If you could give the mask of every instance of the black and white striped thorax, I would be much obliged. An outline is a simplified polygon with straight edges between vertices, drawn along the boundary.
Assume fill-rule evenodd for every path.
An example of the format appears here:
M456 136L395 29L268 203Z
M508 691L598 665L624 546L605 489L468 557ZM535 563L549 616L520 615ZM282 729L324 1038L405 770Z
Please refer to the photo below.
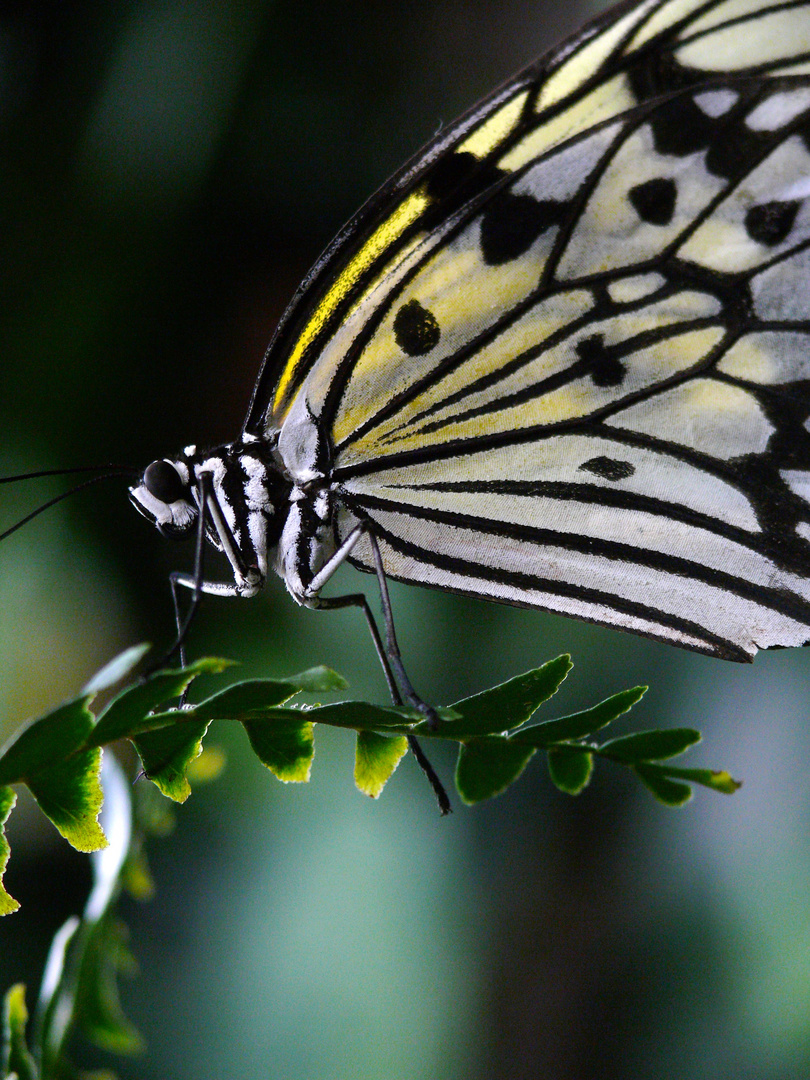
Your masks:
M300 603L309 605L315 601L310 589L314 577L334 551L332 500L326 476L310 467L297 477L290 473L273 442L246 435L238 441L203 453L191 445L176 457L157 460L147 467L139 483L129 489L132 504L167 537L180 538L199 528L202 510L206 540L229 559L234 577L233 583L202 581L202 591L227 595L253 596L261 589L271 569L282 575L292 596Z

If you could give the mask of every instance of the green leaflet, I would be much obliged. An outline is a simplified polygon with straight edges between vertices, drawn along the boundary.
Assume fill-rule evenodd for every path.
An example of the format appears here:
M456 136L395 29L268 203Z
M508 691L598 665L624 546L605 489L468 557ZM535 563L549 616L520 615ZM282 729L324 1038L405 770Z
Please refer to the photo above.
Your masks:
M208 727L208 721L179 723L140 735L132 740L141 759L145 776L155 784L165 796L176 802L184 802L192 792L186 776L186 771L191 761L201 753L202 741Z
M81 752L49 768L41 769L27 779L27 784L40 807L64 838L78 851L91 852L106 847L107 840L97 820L102 805L103 795L99 777L102 751L99 747Z
M141 730L144 724L150 722L149 714L170 699L180 697L194 680L201 674L218 674L231 665L230 661L214 658L200 660L181 671L165 671L159 672L123 690L100 714L94 730L88 740L88 746L100 746L123 737L129 737Z
M286 710L274 723L272 717L257 721L242 721L254 752L261 762L282 782L309 782L314 752L314 726L305 713Z
M445 721L435 732L424 722L416 729L417 734L440 738L465 739L511 731L525 723L542 704L555 694L573 666L569 655L561 655L540 667L481 693L454 703L451 707L459 719Z
M49 767L65 759L84 745L93 730L94 718L87 706L93 695L84 695L59 707L52 712L23 726L0 751L0 785L27 780L30 775L45 766Z
M25 1001L25 988L23 984L16 984L9 989L4 998L3 1009L3 1040L2 1073L3 1077L14 1077L18 1080L37 1080L39 1074L35 1062L28 1049L26 1039L26 1029L28 1018L28 1013Z
M725 770L714 770L695 768L681 768L666 766L664 770L667 776L685 780L703 786L720 793L727 794L733 794L742 786L741 782L736 780Z
M372 798L378 798L387 782L408 750L407 738L403 736L388 736L369 731L359 731L357 736L354 777L358 790Z
M665 805L676 808L682 806L692 799L692 790L687 783L672 779L668 776L666 770L660 766L639 763L633 766L633 770L656 799Z
M285 680L274 680L268 679L250 680L235 684L192 707L195 719L206 720L220 719L241 720L255 717L269 709L274 709L302 691L320 693L344 689L346 684L342 677L325 667L316 667Z
M106 846L106 838L96 819L101 808L102 794L99 779L101 750L83 748L93 729L94 719L88 708L89 694L59 707L51 713L28 724L7 744L0 756L0 785L22 781L26 783L43 811L62 835L78 850L88 852Z
M485 736L460 745L455 775L455 783L460 796L467 805L472 805L501 793L519 777L536 751L532 748L519 745L503 736Z
M3 887L3 877L10 854L10 848L5 835L4 826L16 802L16 795L12 787L0 787L0 916L12 913L21 906Z
M550 777L559 790L570 795L577 795L581 793L590 781L593 770L593 754L586 749L582 749L569 746L561 746L549 749L547 756Z
M602 745L602 752L613 759L631 763L667 759L681 754L690 747L701 741L701 734L694 729L677 728L673 729L642 732L617 738Z
M106 912L89 934L80 963L74 1007L75 1019L86 1037L98 1047L114 1053L129 1055L137 1054L145 1049L142 1037L122 1011L118 987L119 973L131 972L135 965L127 946L127 928L112 913Z
M364 702L346 701L306 709L306 716L314 722L336 727L364 730L390 730L411 731L417 722L414 710L403 708L388 708ZM298 713L298 710L290 709L290 713ZM443 710L439 710L440 717Z
M543 747L564 741L580 739L594 734L628 711L642 698L648 687L641 686L620 692L606 699L590 709L557 719L548 721L525 729L515 736L516 740L528 745Z

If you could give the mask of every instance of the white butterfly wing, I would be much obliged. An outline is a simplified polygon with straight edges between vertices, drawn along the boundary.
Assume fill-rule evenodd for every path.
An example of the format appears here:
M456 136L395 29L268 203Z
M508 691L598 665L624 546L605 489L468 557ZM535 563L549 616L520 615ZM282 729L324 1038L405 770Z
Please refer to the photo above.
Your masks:
M395 578L582 617L732 659L748 659L758 648L804 644L810 637L810 384L807 380L810 336L810 78L805 74L810 22L805 5L777 6L743 0L698 4L672 1L632 7L552 60L544 81L520 87L466 131L454 153L494 162L487 184L471 187L467 199L421 209L401 226L427 188L416 186L372 237L321 293L277 385L276 402L288 418L280 438L291 444L303 416L325 434L340 506L339 538L366 517L380 540L386 571ZM643 82L688 86L644 102ZM371 551L361 542L352 554L358 566L371 569ZM733 78L708 77L730 67Z

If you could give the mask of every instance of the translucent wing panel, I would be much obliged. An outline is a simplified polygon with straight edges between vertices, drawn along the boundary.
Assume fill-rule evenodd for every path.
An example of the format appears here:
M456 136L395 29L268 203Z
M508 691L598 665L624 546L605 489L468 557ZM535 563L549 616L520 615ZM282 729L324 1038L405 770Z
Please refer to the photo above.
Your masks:
M775 429L768 407L742 385L721 385L716 378L746 382L734 366L755 334L771 383L794 381L796 345L781 359L782 330L800 331L808 320L808 244L810 240L810 88L793 83L770 92L759 86L715 89L710 112L690 92L619 124L608 125L530 165L442 243L425 252L415 247L407 272L379 284L375 318L365 335L356 327L347 364L317 363L302 392L309 414L329 424L338 469L345 471L408 452L441 453L444 447L545 427L602 421L642 432L654 430L673 442L721 459L762 452ZM682 108L699 107L704 125L685 145L672 145L673 129ZM736 154L724 139L743 141L748 155ZM762 359L758 382L767 379Z
M703 83L724 72L755 72L761 80L787 72L803 73L810 62L810 19L806 3L766 3L761 0L648 0L629 9L622 7L598 19L442 133L376 195L338 237L313 270L286 315L269 350L245 429L258 435L276 430L286 417L305 378L315 364L328 364L328 381L321 370L319 383L342 378L341 365L351 365L351 348L338 352L329 345L349 317L371 316L386 292L380 283L395 275L399 261L420 242L432 247L450 219L557 146L645 103ZM675 217L668 223L673 233L690 208L711 195L713 169L706 169L701 183L696 169L690 173L697 190L683 189ZM704 128L697 98L690 111L682 105L669 134L687 141ZM722 97L708 90L705 107L715 118ZM746 149L725 131L721 141L737 151ZM640 166L645 156L638 148L625 151ZM629 247L621 257L629 264L638 254ZM609 253L604 244L594 256L595 265ZM665 168L650 180L673 179ZM625 162L616 162L615 176L620 179ZM592 225L579 236L599 235Z
M724 73L749 69L779 69L810 53L810 22L805 4L787 8L781 5L735 4L725 3L690 26L688 36L682 33L683 44L674 49L674 54L683 67ZM727 18L733 11L741 14Z
M685 330L677 323L696 321L695 311L711 312L712 297L699 297L693 310L687 307L690 296L676 296L635 316L587 322L552 346L538 341L535 326L532 345L516 358L510 347L514 335L505 333L498 340L498 369L509 372L498 379L483 377L464 390L443 398L446 379L425 391L412 405L403 406L390 420L345 446L336 460L342 469L406 451L426 451L463 440L473 440L535 427L589 421L684 373L699 371L725 334L721 326ZM552 319L546 302L542 328L553 330L573 308L573 301L566 293ZM541 355L531 358L538 346Z
M722 471L709 472L663 448L604 434L554 437L356 477L345 482L340 530L344 536L361 515L370 519L381 542L386 573L401 579L563 613L646 634L730 659L746 659L760 648L804 644L810 637L810 583L786 565L757 505ZM799 562L810 553L800 528L787 540ZM372 569L368 546L358 545L352 556L361 568ZM800 482L810 483L810 472Z

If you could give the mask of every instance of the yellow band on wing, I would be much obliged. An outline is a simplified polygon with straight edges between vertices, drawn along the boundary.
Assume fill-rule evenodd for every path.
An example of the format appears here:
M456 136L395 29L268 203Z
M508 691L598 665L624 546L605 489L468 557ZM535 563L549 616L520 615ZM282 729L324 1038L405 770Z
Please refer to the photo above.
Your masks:
M315 339L339 305L362 275L402 234L423 212L430 203L429 197L420 189L410 194L372 234L366 243L353 257L325 294L303 330L294 347L278 382L273 407L275 412L279 410L301 359L308 347Z

